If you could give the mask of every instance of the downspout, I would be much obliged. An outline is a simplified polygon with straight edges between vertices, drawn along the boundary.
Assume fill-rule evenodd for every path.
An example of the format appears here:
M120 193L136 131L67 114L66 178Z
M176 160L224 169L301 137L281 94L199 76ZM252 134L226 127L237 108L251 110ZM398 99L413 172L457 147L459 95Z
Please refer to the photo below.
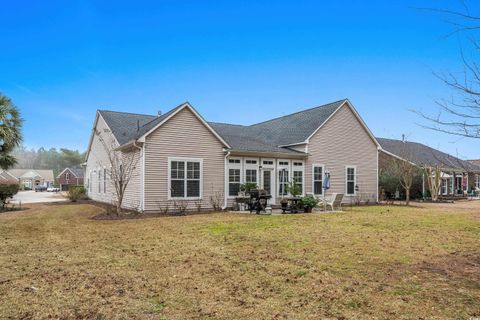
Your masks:
M227 168L228 164L227 160L231 153L229 150L225 156L224 165L225 174L224 175L224 205L222 208L222 210L226 210L226 209L228 205L228 201L227 196L228 192L227 181Z
M144 156L142 147L141 147L136 144L137 142L135 139L133 142L133 146L139 150L142 158L141 159L141 181L141 204L140 209L142 213L144 210L144 205L143 201L144 201L143 197L144 191L144 175L143 158Z

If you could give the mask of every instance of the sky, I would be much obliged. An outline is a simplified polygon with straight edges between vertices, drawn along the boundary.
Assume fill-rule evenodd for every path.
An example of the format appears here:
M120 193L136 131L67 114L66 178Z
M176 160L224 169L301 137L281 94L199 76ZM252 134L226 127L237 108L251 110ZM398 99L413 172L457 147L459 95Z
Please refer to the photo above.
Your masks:
M87 149L96 109L153 114L166 111L188 100L208 121L242 124L251 124L345 98L349 98L375 136L398 139L405 133L408 140L420 142L462 158L480 158L480 144L478 140L455 137L424 129L418 124L423 122L411 109L436 114L435 100L452 97L452 92L434 76L433 72L455 72L461 69L459 48L463 40L457 36L445 37L453 29L440 15L417 8L430 7L460 8L459 1L393 1L120 1L13 1L1 0L0 37L3 46L0 55L0 92L10 97L20 109L24 120L24 144L28 147Z

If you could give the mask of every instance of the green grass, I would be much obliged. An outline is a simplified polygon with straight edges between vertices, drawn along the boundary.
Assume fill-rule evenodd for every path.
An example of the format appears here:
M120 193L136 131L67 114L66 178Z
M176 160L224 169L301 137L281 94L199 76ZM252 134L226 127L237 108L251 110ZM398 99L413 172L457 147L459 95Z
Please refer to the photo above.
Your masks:
M362 207L334 214L283 215L263 216L228 213L120 221L99 221L90 219L102 209L89 205L39 205L26 212L0 214L0 318L95 318L116 319L285 319L353 318L404 319L432 318L441 319L466 319L480 316L480 203L472 203L469 209L443 206L420 208L386 207Z

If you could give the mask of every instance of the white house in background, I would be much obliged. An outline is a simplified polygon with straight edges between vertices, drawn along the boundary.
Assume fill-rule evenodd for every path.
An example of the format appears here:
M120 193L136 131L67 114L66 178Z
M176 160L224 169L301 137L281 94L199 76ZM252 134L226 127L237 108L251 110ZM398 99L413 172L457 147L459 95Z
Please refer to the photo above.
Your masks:
M9 175L15 177L19 183L21 189L27 189L31 190L40 185L48 187L54 184L54 177L53 170L37 169L11 169L7 171Z
M242 183L251 182L273 194L272 202L277 205L287 193L286 185L294 178L304 194L313 194L322 197L337 193L345 194L344 202L349 202L354 198L373 202L377 200L378 188L378 154L379 144L349 100L345 99L248 126L208 122L187 102L162 115L150 115L101 110L97 111L85 163L85 185L89 195L94 200L111 203L114 199L112 185L108 174L110 165L107 158L107 152L120 152L138 159L133 178L126 191L122 207L142 211L156 211L175 200L190 200L191 209L200 203L203 208L212 208L211 199L221 197L224 207L231 207ZM115 142L115 150L106 150L95 131L110 134ZM330 189L324 190L325 175L330 175Z

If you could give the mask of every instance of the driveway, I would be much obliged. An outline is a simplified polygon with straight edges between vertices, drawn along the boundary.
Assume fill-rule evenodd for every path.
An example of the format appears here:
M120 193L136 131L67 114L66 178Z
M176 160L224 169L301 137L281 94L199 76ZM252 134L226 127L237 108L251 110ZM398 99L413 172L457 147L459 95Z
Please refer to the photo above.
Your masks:
M13 200L16 202L20 200L22 204L35 203L40 203L57 202L66 201L67 199L63 197L60 193L48 192L20 191L14 196Z

